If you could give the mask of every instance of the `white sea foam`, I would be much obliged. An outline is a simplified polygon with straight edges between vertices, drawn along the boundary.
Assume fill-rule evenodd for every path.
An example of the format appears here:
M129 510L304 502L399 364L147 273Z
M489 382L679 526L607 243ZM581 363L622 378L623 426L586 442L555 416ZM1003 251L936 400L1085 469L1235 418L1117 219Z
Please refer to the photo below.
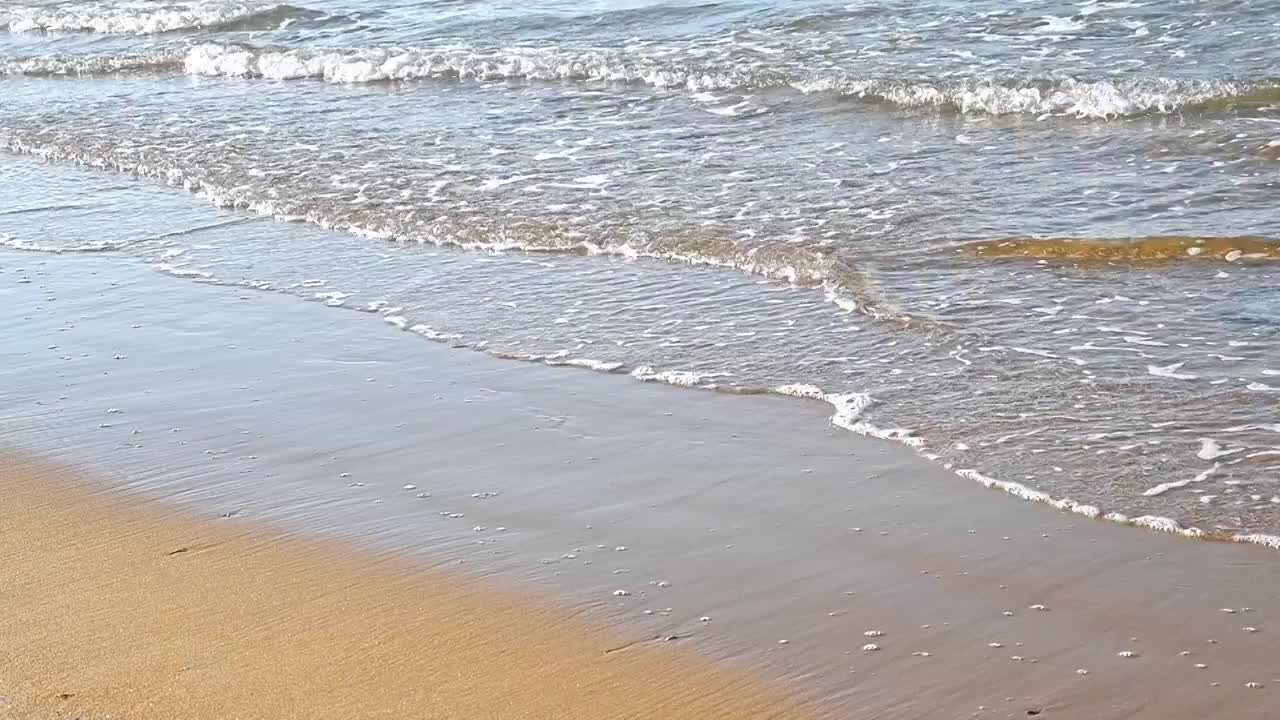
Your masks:
M1193 538L1204 538L1208 534L1198 527L1183 527L1171 518L1154 515L1130 516L1117 512L1103 512L1098 506L1078 502L1069 498L1055 498L1050 494L1016 482L995 479L975 469L956 469L947 464L956 474L991 489L996 489L1021 499L1045 504L1060 510L1095 519ZM869 425L859 417L874 403L870 396L860 393L830 394L813 385L805 384L792 384L773 388L774 393L804 398L823 400L833 405L835 412L830 420L833 425L875 437L886 437L886 433L864 432ZM1258 544L1280 549L1280 537L1263 534L1241 534L1230 537L1235 542ZM1143 494L1149 496L1158 495L1170 489L1202 481L1218 470L1221 465L1216 465L1192 479L1157 486ZM937 455L927 452L923 440L909 435L905 437L887 437L909 445L928 458L937 460Z
M153 265L154 268L161 272L177 277L201 280L212 279L214 276L210 273L183 266L177 266L169 263L161 262Z
M180 67L184 57L184 52L173 50L159 50L151 52L135 54L69 55L52 55L28 58L0 59L0 75L54 76L67 75L73 76L148 70L159 70L169 67Z
M657 371L649 366L641 366L634 369L630 374L634 378L646 382L656 382L685 387L714 387L714 383L707 382L719 377L726 377L727 373L703 373L674 370Z
M28 241L8 235L0 235L0 246L23 251L58 254L65 253L94 253L114 251L120 249L119 245L106 241L100 241L85 243L65 245L56 245L37 243Z
M861 274L824 249L784 241L765 245L743 246L720 238L661 234L650 237L639 234L604 244L580 237L548 233L507 235L501 228L486 233L453 232L453 225L429 222L410 231L389 227L380 220L362 219L358 222L331 215L327 206L304 209L278 207L278 199L269 194L260 194L244 183L225 187L170 166L154 166L131 155L86 153L79 148L23 137L0 128L0 147L50 160L63 160L86 166L156 178L211 201L216 206L247 210L288 222L307 221L326 229L339 230L379 240L452 246L470 250L557 252L618 255L724 268L791 283L824 286L828 300L879 320L906 322L912 318L896 313L867 298Z
M1197 457L1204 460L1213 460L1217 458L1227 456L1241 452L1244 448L1237 448L1224 450L1216 440L1209 438L1200 438L1201 448L1197 453Z
M574 367L579 367L606 373L613 372L623 367L623 363L603 361L589 358L570 358L568 359L548 362L547 364Z
M455 333L446 333L438 331L425 324L416 324L407 328L407 330L428 339L442 342L446 342L458 339L463 336ZM397 323L403 330L404 326Z
M1236 535L1231 538L1234 542L1249 544L1256 544L1280 550L1280 536L1256 533L1250 534L1242 534Z
M697 57L683 59L620 50L554 47L513 47L488 49L469 47L349 49L276 49L211 43L192 48L184 64L190 74L290 80L307 78L346 83L418 80L437 78L476 80L576 80L642 84L660 88L685 89L704 100L710 91L764 87L786 87L805 93L834 94L911 107L938 108L997 115L1012 114L1077 116L1083 118L1109 118L1150 113L1165 113L1258 90L1265 84L1224 81L1194 81L1151 78L1088 81L896 80L856 78L842 73L752 66L705 65Z
M277 2L242 0L236 1L214 0L185 0L151 5L135 3L80 2L52 7L30 6L11 7L0 15L0 20L10 32L81 32L85 33L143 35L221 26L287 10L290 6Z
M1160 495L1170 490L1184 487L1190 484L1202 482L1219 470L1220 465L1216 463L1212 467L1191 478L1173 481L1157 485L1144 491L1143 495L1147 497L1151 497Z
M1185 363L1183 361L1165 366L1147 365L1148 374L1159 377L1165 377L1174 379L1189 380L1197 379L1198 375L1178 372Z
M894 81L821 77L792 83L803 92L831 92L912 107L935 107L998 115L1017 114L1040 116L1053 115L1103 119L1150 113L1170 113L1216 99L1249 93L1251 85L1224 81L1178 81L1156 78L1121 81L1087 81L1071 79L1051 82L1004 83L978 80L938 81Z
M791 384L772 388L774 393L824 401L833 406L834 412L830 420L832 425L865 436L894 441L918 449L923 448L924 442L921 438L915 437L911 430L902 428L881 428L867 421L861 417L865 410L873 404L873 399L865 393L826 393L816 386L805 384Z

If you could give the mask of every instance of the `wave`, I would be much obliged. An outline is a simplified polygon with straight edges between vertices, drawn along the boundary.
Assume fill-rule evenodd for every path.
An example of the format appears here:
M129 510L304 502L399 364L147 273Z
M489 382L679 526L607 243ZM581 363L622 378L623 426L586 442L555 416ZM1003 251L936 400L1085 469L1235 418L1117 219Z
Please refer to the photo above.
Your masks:
M181 50L158 50L144 53L113 55L57 55L27 58L0 59L0 75L22 75L32 77L75 76L99 74L157 71L182 68L185 52Z
M909 317L878 297L859 268L827 249L783 241L744 246L711 225L649 230L638 223L618 224L587 233L552 223L505 218L472 218L457 220L418 208L376 211L339 206L313 198L284 199L270 191L258 191L235 175L223 183L204 178L197 168L182 167L171 158L85 147L73 142L50 141L43 131L28 133L0 126L0 149L41 158L157 179L210 200L215 206L246 210L283 221L300 221L377 240L461 248L466 250L595 255L652 259L688 265L718 267L799 285L827 288L827 300L847 311L861 313L877 320L902 324L926 321Z
M870 80L839 78L821 78L796 83L795 87L803 92L827 92L910 108L931 107L965 113L1004 115L1060 116L1101 119L1195 111L1213 112L1260 107L1280 103L1280 81L1178 80L1163 78L1135 78L1120 80L1002 80L972 79L937 81Z
M735 394L770 394L822 402L832 407L829 425L863 436L899 443L916 451L922 457L967 480L1011 496L1089 518L1199 540L1211 540L1258 545L1280 550L1280 536L1260 533L1235 533L1227 531L1206 531L1194 526L1183 526L1171 518L1155 515L1133 516L1050 494L1018 482L995 479L976 469L956 467L930 448L926 439L907 428L882 427L866 418L877 402L871 395L861 392L828 392L815 385L799 383L776 386L746 386L734 383L730 373L655 368L649 365L629 366L626 362L578 356L566 350L545 355L492 349L487 342L467 340L460 334L442 331L413 320L398 307L386 307L378 302L367 306L352 306L341 303L341 293L315 293L310 296L249 281L229 282L208 272L160 261L151 264L157 271L194 281L289 294L317 301L325 300L327 305L380 315L388 325L429 340L502 358L559 367L571 367L611 374L625 374L638 381ZM9 236L0 236L0 246L47 253L109 251L113 248L88 246L50 247L17 242ZM1161 485L1142 494L1147 497L1202 480L1220 467L1216 465L1195 478Z
M80 244L64 245L48 245L24 240L5 234L0 234L0 247L21 251L54 254L71 253L75 254L112 252L121 249L119 245L109 242L103 241Z
M963 478L1021 500L1047 505L1057 510L1089 518L1192 539L1252 544L1280 550L1280 536L1261 533L1235 533L1227 531L1207 531L1195 526L1183 526L1171 518L1157 515L1133 516L1063 497L1058 497L1017 482L993 478L976 469L957 467L930 449L925 439L906 428L882 428L865 418L876 402L871 395L860 392L831 393L811 384L792 384L770 387L745 387L720 380L730 377L725 374L674 370L658 370L647 365L628 369L625 363L573 357L566 350L551 356L494 351L481 344L458 343L458 335L442 335L423 332L424 325L411 325L409 320L384 309L379 309L388 323L398 328L458 347L475 350L506 359L588 369L611 374L622 372L639 381L668 384L673 386L739 394L770 394L824 402L832 407L829 425L863 436L896 442L914 450L922 457ZM1199 482L1204 476L1189 481Z
M1008 258L1051 258L1102 263L1113 261L1134 262L1167 262L1179 260L1213 260L1223 262L1280 261L1280 241L1256 237L1152 236L1120 239L1022 238L1015 238L989 242L972 243L962 247L962 251L981 257Z
M232 44L205 43L190 50L183 65L189 74L282 80L314 79L337 83L360 83L433 79L558 81L575 80L630 84L688 91L786 89L806 94L822 94L906 107L998 115L1066 116L1101 119L1196 110L1217 111L1280 104L1280 80L1177 80L1161 78L1132 78L1120 80L906 79L857 78L838 70L812 71L792 64L775 67L708 64L695 60L673 60L667 55L651 57L622 50L513 47L486 50L466 47L349 49L265 48Z
M315 14L311 10L282 3L259 0L233 2L222 0L189 0L185 2L171 2L148 7L135 4L120 5L112 3L77 3L75 7L50 8L34 6L14 7L0 13L0 27L14 33L45 32L86 33L120 35L144 35L195 30L248 30L271 29L296 18Z
M71 75L105 72L182 70L190 75L275 80L319 80L334 83L370 83L424 80L594 82L623 84L692 92L780 90L849 99L901 108L972 114L1109 119L1147 115L1280 108L1280 80L1177 80L1162 78L1131 78L1122 80L928 79L859 78L838 70L811 71L795 65L738 67L617 50L515 47L491 49L462 47L341 49L273 48L223 43L203 43L193 47L160 50L142 54L51 56L0 61L0 74ZM143 28L152 23L160 27L201 28L199 19L180 13L163 21L136 19L119 27ZM262 19L307 12L286 4L252 17Z

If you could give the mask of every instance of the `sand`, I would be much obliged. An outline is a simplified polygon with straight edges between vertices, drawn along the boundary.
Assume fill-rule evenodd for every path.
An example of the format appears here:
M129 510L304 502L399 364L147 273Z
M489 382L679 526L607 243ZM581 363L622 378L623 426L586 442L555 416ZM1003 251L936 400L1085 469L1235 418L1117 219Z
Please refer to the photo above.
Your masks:
M0 639L0 718L241 718L801 718L748 678L712 669L668 647L663 639L634 644L561 612L448 575L357 552L337 543L320 543L233 525L194 521L151 504L129 502L12 456L0 456Z
M763 677L828 717L867 720L1048 717L1101 720L1280 717L1280 557L1271 549L1190 540L1082 518L981 488L902 447L827 427L828 405L788 398L734 396L638 383L626 377L514 362L451 349L390 327L378 315L336 309L286 296L192 283L120 258L0 254L0 386L5 390L0 442L80 467L113 490L212 522L340 542L397 563L447 567L448 575L514 589L591 625L605 625L633 647L651 647L654 637L680 637L666 646L714 659L725 671Z

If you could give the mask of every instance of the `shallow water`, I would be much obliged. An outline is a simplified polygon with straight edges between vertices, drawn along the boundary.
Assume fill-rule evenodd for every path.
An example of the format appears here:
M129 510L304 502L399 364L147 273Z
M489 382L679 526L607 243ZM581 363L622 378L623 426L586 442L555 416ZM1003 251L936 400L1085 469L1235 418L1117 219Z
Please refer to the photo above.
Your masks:
M1207 531L1280 533L1280 215L1274 211L1280 155L1280 81L1273 2L954 3L560 2L124 2L10 3L0 15L0 143L12 156L1 164L0 242L33 251L116 252L198 280L288 292L336 306L372 311L430 338L507 355L583 365L691 386L823 396L836 404L838 425L903 440L956 468L1126 516L1160 516ZM211 211L185 195L155 188L157 180L251 213ZM50 169L17 157L26 153L62 162Z

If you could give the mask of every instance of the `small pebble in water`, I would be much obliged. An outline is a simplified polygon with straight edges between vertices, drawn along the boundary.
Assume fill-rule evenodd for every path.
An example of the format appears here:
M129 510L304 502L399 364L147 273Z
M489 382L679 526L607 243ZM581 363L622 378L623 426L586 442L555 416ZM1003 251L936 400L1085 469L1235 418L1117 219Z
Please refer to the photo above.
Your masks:
M778 644L780 644L784 645L789 643L789 641L785 639L778 640Z
M1181 656L1188 656L1191 654L1190 651L1182 651L1178 654Z
M992 643L988 643L988 647L995 648L999 648L1003 647L1003 644L998 642L990 642Z
M626 551L628 548L625 546L618 546L614 548L614 550L619 552Z
M404 491L405 490L409 490L409 491L417 489L417 486L412 484L407 484L403 486Z
M1198 663L1193 666L1198 669L1205 669L1207 668L1207 664L1202 663Z
M1007 617L1011 617L1015 614L1011 611L1003 611L1003 616Z
M704 623L708 623L711 621L711 617L707 616L703 616L700 618L700 622Z

